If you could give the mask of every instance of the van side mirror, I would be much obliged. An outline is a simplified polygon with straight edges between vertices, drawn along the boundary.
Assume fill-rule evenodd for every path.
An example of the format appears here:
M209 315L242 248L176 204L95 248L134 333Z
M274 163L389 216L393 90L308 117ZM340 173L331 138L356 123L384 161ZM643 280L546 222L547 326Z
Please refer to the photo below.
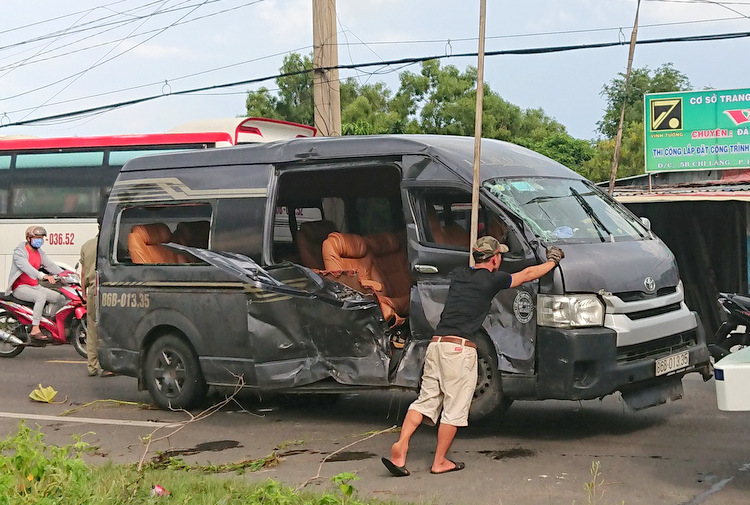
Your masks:
M651 231L651 224L650 220L646 217L641 217L639 218L641 222L648 231Z

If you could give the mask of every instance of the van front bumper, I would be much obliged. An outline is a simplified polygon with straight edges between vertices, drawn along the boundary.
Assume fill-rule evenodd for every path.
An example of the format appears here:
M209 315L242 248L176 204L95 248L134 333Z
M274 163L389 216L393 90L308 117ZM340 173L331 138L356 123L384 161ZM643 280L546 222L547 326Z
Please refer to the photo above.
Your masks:
M616 331L605 328L562 329L538 326L537 344L538 368L536 390L537 399L562 399L579 400L600 398L618 391L627 392L643 387L657 387L661 383L674 383L675 377L680 378L686 373L698 371L706 374L709 366L709 354L702 325L696 314L697 326L690 330L634 345L618 348ZM689 366L664 374L656 376L656 360L685 351L689 352Z

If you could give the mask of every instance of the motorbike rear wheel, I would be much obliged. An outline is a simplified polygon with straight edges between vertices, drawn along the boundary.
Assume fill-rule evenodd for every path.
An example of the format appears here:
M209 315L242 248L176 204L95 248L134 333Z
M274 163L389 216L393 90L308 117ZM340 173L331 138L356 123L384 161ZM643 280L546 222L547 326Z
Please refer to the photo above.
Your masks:
M71 326L71 333L70 342L81 357L87 358L87 316L85 315L80 319L74 319Z
M17 335L20 324L14 316L9 312L5 310L0 310L0 330L12 335ZM12 358L20 354L24 350L25 346L19 346L4 342L0 342L0 358Z
M746 334L736 333L730 333L728 337L717 343L716 345L724 351L723 357L744 348L748 345L748 337Z

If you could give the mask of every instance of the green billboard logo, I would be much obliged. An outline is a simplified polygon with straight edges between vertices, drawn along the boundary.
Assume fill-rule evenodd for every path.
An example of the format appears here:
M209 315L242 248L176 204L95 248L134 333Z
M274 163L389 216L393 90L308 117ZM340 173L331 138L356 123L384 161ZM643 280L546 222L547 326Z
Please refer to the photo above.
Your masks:
M673 131L682 129L682 98L668 98L670 99L651 100L651 131L662 131L666 130Z
M686 91L644 94L644 148L646 172L701 170L750 169L750 89L708 89L696 91Z

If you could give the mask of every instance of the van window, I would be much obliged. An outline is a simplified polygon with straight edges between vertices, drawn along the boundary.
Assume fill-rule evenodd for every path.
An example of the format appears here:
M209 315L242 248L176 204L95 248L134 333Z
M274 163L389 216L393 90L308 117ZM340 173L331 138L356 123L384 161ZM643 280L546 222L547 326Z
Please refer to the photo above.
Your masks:
M400 196L400 171L394 164L366 161L318 169L290 169L281 171L278 184L272 253L274 262L291 261L307 267L321 270L325 268L322 257L322 244L332 231L363 236L384 232L394 233L404 230L403 211ZM290 216L290 208L295 210Z
M257 262L261 262L266 199L262 198L237 198L235 199L222 199L217 202L214 221L215 225L211 245L212 250L233 252L248 256Z
M423 241L430 245L446 248L460 248L465 249L469 247L471 226L471 194L467 192L450 190L427 190L419 193L418 199L424 218L422 224L422 233ZM488 210L483 204L479 205L477 237L490 235L509 246L512 250L517 249L521 246L508 235L508 226L504 218Z
M179 253L161 245L171 242L193 247L208 248L211 241L210 232L210 223L212 215L211 204L197 204L161 205L139 206L125 208L119 215L117 243L114 260L119 263L140 264L181 264L200 263L198 260L186 254Z
M362 235L393 231L395 228L393 224L391 205L389 199L381 197L375 198L362 197L356 200L356 206L357 228Z
M597 188L585 180L533 177L534 178L492 179L484 182L483 186L513 212L526 222L535 234L543 240L550 242L567 242L580 243L603 242L617 239L634 240L647 238L649 234L640 221Z

